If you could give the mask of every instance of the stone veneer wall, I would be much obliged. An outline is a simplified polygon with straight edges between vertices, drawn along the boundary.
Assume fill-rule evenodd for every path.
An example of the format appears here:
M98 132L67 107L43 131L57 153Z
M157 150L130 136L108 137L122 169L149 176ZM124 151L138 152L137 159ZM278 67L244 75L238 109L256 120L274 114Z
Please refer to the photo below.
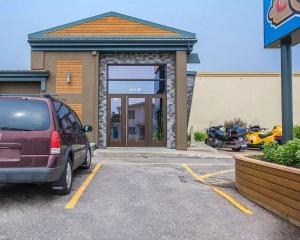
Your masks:
M190 114L192 105L192 101L193 97L195 83L196 77L196 73L188 73L187 78L187 114L188 124L189 122Z
M105 53L100 55L100 76L99 87L100 91L99 96L99 147L105 148L107 144L107 88L108 90L107 83L108 65L111 64L166 64L167 72L167 148L175 148L175 93L176 95L175 88L176 87L175 80L175 54L171 53Z

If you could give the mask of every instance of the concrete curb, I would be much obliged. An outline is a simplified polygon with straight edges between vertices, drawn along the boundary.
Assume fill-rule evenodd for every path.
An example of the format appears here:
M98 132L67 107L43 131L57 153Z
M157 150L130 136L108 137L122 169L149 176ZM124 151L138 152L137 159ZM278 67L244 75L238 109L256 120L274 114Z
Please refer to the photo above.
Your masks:
M109 149L97 149L96 151L95 149L93 156L96 157L155 157L176 158L195 158L216 159L233 159L233 156L223 154L215 153L206 153L193 151L193 152L189 151L185 152L186 151L175 151L177 150L161 151L152 152L144 151L126 151L128 150L120 151L116 151Z

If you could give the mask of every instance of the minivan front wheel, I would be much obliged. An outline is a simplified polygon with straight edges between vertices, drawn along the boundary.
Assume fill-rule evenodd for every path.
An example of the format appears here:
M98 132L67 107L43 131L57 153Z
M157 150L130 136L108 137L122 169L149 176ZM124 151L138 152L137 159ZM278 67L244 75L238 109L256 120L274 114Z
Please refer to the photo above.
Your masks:
M72 165L70 157L69 156L63 173L59 180L53 184L52 188L55 193L59 195L68 195L71 191L72 187L73 177Z

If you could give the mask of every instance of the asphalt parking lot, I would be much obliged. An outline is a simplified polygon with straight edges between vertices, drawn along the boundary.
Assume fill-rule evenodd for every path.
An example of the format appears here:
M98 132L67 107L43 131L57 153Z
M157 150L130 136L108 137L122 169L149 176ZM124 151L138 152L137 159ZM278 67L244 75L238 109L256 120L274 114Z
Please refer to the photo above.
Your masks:
M300 229L296 227L249 201L240 195L234 187L234 161L230 159L137 158L95 158L92 168L88 171L78 170L75 174L72 194L68 196L56 196L49 190L43 186L31 185L0 185L0 240L7 239L125 239L236 239L254 239L287 240L300 239Z

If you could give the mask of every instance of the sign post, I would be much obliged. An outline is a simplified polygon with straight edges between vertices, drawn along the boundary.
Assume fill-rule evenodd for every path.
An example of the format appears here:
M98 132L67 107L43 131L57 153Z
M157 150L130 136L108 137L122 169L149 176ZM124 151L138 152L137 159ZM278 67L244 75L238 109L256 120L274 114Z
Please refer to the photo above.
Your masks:
M293 97L292 92L293 94L292 87L292 69L291 50L292 52L291 45L291 40L290 38L286 38L281 41L281 82L282 104L282 116L283 132L283 136L286 141L289 140L293 139Z
M264 0L264 42L265 48L281 48L281 82L282 104L282 114L283 136L285 141L293 139L293 99L292 76L292 60L291 56L292 52L292 46L298 44L300 41L300 0Z

